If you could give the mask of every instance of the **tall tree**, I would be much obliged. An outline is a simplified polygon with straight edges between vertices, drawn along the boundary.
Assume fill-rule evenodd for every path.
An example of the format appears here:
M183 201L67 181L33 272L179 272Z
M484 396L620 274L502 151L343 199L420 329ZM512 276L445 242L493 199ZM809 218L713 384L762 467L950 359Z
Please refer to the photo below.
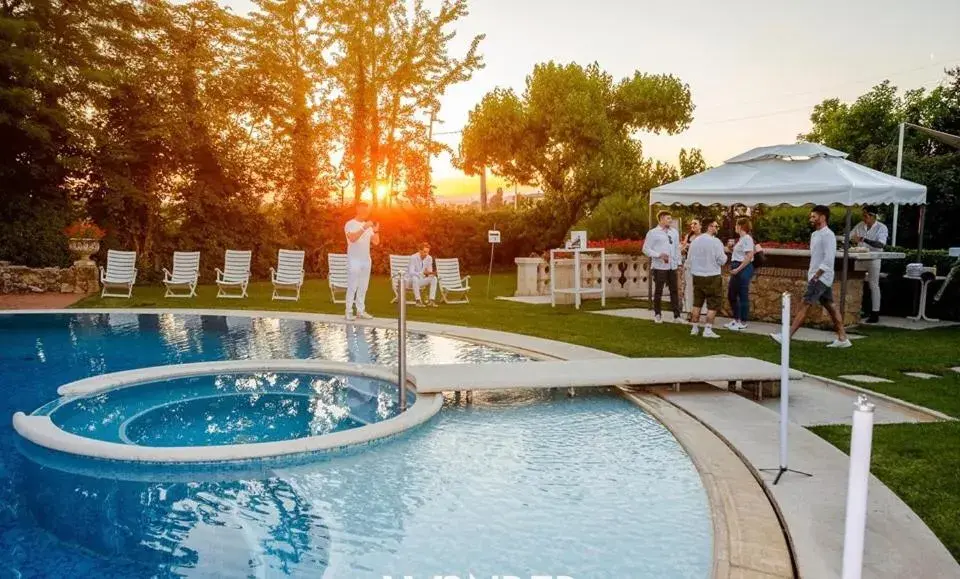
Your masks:
M70 185L76 183L87 153L90 113L99 105L121 63L120 56L130 40L128 32L132 8L130 3L112 0L32 0L28 1L2 0L0 4L0 188L0 220L6 225L0 233L0 257L32 265L63 263L68 258L62 229L71 216Z
M468 13L467 0L444 0L436 12L426 9L422 0L325 0L320 17L331 25L333 44L333 74L336 81L336 109L344 132L344 161L352 176L355 198L359 198L365 187L370 190L376 204L382 183L396 183L403 172L401 165L405 156L400 135L412 133L427 134L426 112L437 110L440 98L451 85L468 80L474 71L483 65L478 49L482 36L473 38L464 56L456 58L449 55L449 44L457 33L450 28ZM424 153L434 145L427 143Z
M676 133L685 129L692 120L692 106L689 88L672 75L650 75L637 72L631 77L616 81L595 63L587 66L549 62L537 65L527 81L523 96L518 96L511 90L497 89L486 95L471 113L463 135L457 164L468 174L478 174L484 167L515 182L536 184L542 188L556 211L558 227L569 227L607 195L622 194L628 197L642 194L642 145L633 135L639 131Z
M890 174L895 173L896 167L899 123L908 122L952 134L960 134L960 66L947 71L946 83L931 90L917 89L901 92L887 80L881 83L851 103L845 103L837 99L828 99L815 106L811 115L812 129L797 137L801 140L821 143L848 153L851 160ZM928 245L942 247L960 244L960 231L954 226L960 219L960 152L922 132L908 129L906 134L902 177L928 186L928 207L925 233ZM914 247L918 240L915 226L918 216L915 208L903 208L898 244Z
M331 138L327 98L330 88L323 51L327 47L329 35L315 16L318 10L315 0L254 0L258 9L251 13L246 27L245 38L242 90L248 97L251 107L250 118L246 121L264 143L269 155L274 159L272 180L284 211L285 227L300 245L308 245L311 226L332 188L329 144Z

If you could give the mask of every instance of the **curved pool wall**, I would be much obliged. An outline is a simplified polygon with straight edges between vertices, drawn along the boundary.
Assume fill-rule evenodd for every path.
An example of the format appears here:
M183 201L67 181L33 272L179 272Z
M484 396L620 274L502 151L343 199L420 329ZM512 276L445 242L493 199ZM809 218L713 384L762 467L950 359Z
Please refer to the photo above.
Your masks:
M88 469L92 461L34 448L0 423L0 551L10 554L0 562L0 576L235 576L372 577L412 575L566 574L572 577L709 577L711 566L711 518L702 482L687 456L663 426L616 394L582 391L575 399L545 392L477 393L469 406L449 400L429 425L376 444L299 463L253 461L248 470L182 465L175 479L167 476L172 467L145 465L130 470L137 480L123 480L123 473L105 468ZM201 321L189 314L145 322L141 336L132 331L111 337L111 328L132 324L116 320L90 331L90 320L22 319L11 325L10 316L0 316L0 367L7 371L0 413L35 409L54 397L60 384L102 372L201 359L256 357L325 357L320 352L334 352L336 359L353 361L365 354L376 363L390 365L390 329L357 326L351 348L349 328L311 316L312 337L305 337L303 320L247 320L247 328L211 336L198 327L222 328L224 321ZM410 353L426 363L521 359L515 352L436 336L410 338L437 346ZM58 460L28 460L13 450L17 444ZM497 333L464 329L471 339L494 343ZM510 347L536 353L537 341L518 338ZM276 342L257 334L284 334L288 326L292 332ZM137 346L118 347L119 339ZM562 344L553 354L564 357Z
M58 387L61 399L43 406L30 415L18 411L13 418L14 429L31 443L59 452L107 460L171 463L234 461L336 450L390 436L426 422L440 410L443 396L428 394L418 395L406 388L407 410L399 412L395 373L382 367L347 363L293 360L247 360L198 363L146 368L91 377ZM226 402L229 412L217 416L218 402ZM201 413L187 414L184 409L200 406Z

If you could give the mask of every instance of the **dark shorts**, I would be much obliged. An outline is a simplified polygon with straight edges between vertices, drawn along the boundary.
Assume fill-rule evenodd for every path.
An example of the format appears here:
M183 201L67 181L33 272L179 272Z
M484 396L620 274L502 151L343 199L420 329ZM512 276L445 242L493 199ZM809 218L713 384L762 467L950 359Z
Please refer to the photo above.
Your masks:
M722 300L722 277L718 275L716 276L693 276L693 286L694 306L697 310L705 301L709 310L715 311L720 308Z
M803 302L810 305L820 304L826 306L834 302L832 287L828 286L821 281L817 280L809 280L807 286L806 291L803 297Z

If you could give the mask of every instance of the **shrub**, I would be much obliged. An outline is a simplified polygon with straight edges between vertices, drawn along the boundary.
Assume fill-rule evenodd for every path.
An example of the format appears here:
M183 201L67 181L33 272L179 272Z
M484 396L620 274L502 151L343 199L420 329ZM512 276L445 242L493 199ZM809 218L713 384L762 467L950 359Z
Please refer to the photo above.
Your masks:
M588 247L601 247L605 249L608 254L620 254L637 256L642 255L643 240L615 239L604 239L602 240L588 240Z

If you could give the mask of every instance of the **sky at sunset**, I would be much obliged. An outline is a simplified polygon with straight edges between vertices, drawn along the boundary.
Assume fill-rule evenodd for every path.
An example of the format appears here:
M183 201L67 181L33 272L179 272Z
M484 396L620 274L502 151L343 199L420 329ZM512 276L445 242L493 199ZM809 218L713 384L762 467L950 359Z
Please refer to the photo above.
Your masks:
M588 63L595 61L618 79L635 71L675 74L690 85L696 110L691 128L676 136L643 135L645 155L675 163L680 148L701 147L708 164L714 165L751 147L794 141L797 134L808 129L812 106L828 97L852 100L886 77L902 88L933 87L944 77L943 68L960 63L960 0L808 0L804 2L775 2L752 0L675 0L671 1L601 0L471 0L469 16L459 24L454 53L461 54L474 34L487 34L480 47L487 65L468 82L454 87L442 98L441 121L434 129L438 139L456 149L469 112L487 92L498 86L521 90L535 63L549 61ZM446 196L475 195L479 190L479 177L466 178L450 164L449 156L440 156L433 164L438 194ZM220 0L241 13L251 8L245 0ZM488 188L492 193L499 183L490 178Z

